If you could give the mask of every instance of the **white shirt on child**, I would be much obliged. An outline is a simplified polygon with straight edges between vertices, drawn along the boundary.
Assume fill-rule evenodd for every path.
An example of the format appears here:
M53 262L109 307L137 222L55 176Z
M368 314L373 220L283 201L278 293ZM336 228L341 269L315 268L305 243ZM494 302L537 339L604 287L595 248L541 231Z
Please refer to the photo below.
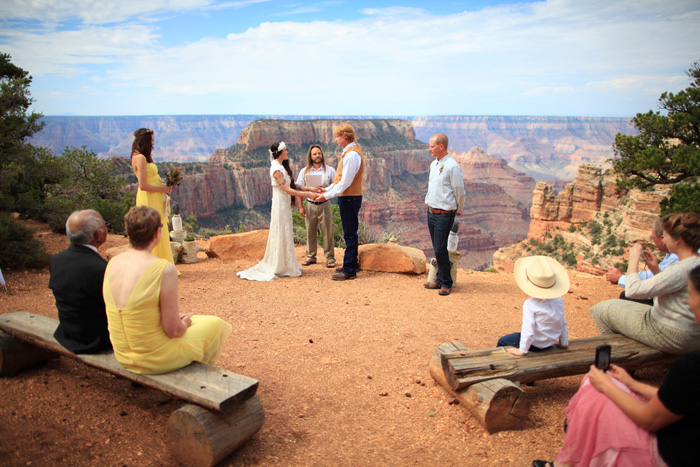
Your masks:
M554 345L558 342L563 346L568 346L568 333L564 310L564 302L562 298L544 299L540 299L532 297L527 300L523 303L523 317L519 349L523 354L527 353L531 345L542 349L550 347Z

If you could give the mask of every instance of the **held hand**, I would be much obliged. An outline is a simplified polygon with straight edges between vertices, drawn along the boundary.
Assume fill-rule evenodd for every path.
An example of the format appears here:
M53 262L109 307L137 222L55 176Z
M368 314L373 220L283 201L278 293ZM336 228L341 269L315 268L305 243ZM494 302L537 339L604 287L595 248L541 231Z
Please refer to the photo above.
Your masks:
M192 326L191 317L193 314L193 313L189 313L185 314L181 314L181 321L188 327Z
M306 211L304 207L302 206L300 206L299 210L299 214L304 218L306 217Z
M629 387L635 380L627 373L625 369L614 364L611 364L608 371L609 375L613 377L624 384Z
M638 263L641 257L643 252L643 248L641 243L637 242L631 247L629 251L630 255L630 263Z
M170 194L172 190L172 187L170 186L164 186L163 189L163 193L168 194Z
M518 348L510 347L505 350L510 354L516 356L523 356L526 355L522 353Z
M658 269L658 260L655 255L654 255L649 252L644 252L645 258L645 263L648 268L654 270Z
M607 271L605 278L606 276L606 280L615 285L618 284L619 280L622 275L622 273L618 268L612 267Z
M590 383L601 393L606 393L606 389L610 387L611 385L614 386L614 384L608 375L604 372L595 367L595 365L591 365L588 375Z
M461 216L462 214L462 212L456 212L456 216Z
M314 193L323 193L325 190L320 187L313 187L315 188L310 188L310 191Z

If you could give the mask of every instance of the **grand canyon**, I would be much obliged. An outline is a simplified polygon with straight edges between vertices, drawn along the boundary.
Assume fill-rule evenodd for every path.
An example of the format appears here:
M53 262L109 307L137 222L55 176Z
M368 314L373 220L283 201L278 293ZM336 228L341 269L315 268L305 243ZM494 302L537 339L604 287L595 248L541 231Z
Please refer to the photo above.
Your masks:
M499 248L526 238L530 225L530 207L537 180L545 180L557 189L575 178L580 164L593 163L606 168L612 155L611 145L616 133L633 134L627 118L524 117L461 117L365 118L317 118L303 117L263 118L255 116L156 116L152 117L45 117L46 126L33 143L51 148L58 153L65 146L85 146L103 158L111 158L127 180L130 169L124 156L129 155L133 129L141 127L154 128L156 135L155 159L161 162L161 173L176 164L184 173L183 182L173 195L183 214L196 216L200 224L215 227L244 225L246 229L264 228L268 225L271 188L268 179L267 149L272 142L283 140L288 144L295 173L304 166L307 147L313 143L321 144L329 162L335 166L340 151L333 141L332 128L341 121L350 121L368 158L361 220L375 233L391 232L400 233L400 243L422 249L430 258L431 246L425 222L424 196L427 188L427 170L432 159L425 143L435 132L445 132L450 138L450 152L462 167L467 195L466 211L460 218L460 265L465 268L482 269L491 265L493 253Z

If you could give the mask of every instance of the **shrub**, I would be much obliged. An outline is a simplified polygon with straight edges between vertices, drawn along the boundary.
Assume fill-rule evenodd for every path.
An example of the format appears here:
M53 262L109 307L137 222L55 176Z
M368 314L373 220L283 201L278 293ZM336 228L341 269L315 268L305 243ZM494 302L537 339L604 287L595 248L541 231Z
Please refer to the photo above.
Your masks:
M377 236L373 232L364 222L360 222L358 228L358 244L361 245L366 244L379 243Z
M33 237L33 231L19 222L13 219L5 213L0 213L0 265L8 270L30 268L41 268L47 266L51 256L46 252L42 243Z
M576 253L572 251L569 251L562 256L562 260L565 264L571 268L575 268L577 265Z
M493 273L498 273L498 269L493 266L492 266L485 269L484 272Z
M596 236L594 235L598 235L602 233L602 228L601 224L595 221L590 221L588 224L588 229L590 234Z

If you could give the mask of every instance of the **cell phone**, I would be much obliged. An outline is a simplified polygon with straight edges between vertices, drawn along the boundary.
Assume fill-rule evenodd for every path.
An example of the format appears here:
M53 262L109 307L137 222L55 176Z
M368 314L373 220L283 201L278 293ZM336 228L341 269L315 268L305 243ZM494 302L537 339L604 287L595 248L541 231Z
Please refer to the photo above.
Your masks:
M595 367L605 372L609 369L610 365L611 353L611 346L607 344L602 345L598 345L596 349L595 362Z

